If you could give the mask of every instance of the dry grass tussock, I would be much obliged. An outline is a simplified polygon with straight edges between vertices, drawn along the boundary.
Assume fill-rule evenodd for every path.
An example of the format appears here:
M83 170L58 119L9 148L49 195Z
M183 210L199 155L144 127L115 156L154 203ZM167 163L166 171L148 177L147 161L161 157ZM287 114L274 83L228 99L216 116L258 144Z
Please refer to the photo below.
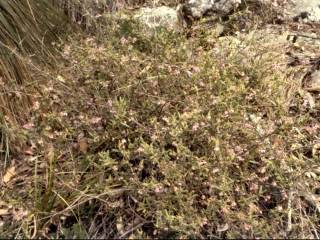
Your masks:
M259 32L217 38L212 31L195 31L190 37L160 29L154 36L146 36L142 26L129 18L116 18L109 15L102 18L107 28L100 29L99 34L77 31L55 45L62 54L55 70L42 66L42 74L50 77L34 92L32 101L33 111L29 119L18 129L9 128L11 135L24 143L16 152L8 157L12 161L1 176L0 237L93 238L256 238L302 238L319 237L319 205L315 197L319 187L319 158L317 140L319 128L317 111L306 111L303 105L296 105L294 115L289 107L300 86L288 69L284 60L284 52L291 47L287 42L274 43Z

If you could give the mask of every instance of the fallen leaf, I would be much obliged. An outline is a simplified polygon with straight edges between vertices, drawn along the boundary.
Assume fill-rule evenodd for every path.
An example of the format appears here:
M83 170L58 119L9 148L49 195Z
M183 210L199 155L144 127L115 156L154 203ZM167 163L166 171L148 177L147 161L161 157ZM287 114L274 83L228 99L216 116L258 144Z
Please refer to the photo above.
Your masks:
M229 226L227 222L226 224L218 227L217 232L224 232L228 230L229 228Z
M312 151L312 156L315 157L316 157L317 153L319 153L320 148L320 144L318 143L317 143L313 146Z
M8 169L3 177L3 181L4 183L8 183L15 175L16 174L16 170L15 166L13 166Z
M57 80L63 83L65 83L65 79L60 75L58 75L57 78Z
M32 123L27 123L23 125L23 128L29 130L33 128L34 126L34 124Z
M90 122L92 124L96 124L101 122L102 118L100 117L95 117L91 119Z
M34 101L32 105L32 109L36 111L37 110L39 110L40 106L40 105L39 101Z
M0 216L8 215L9 213L8 209L0 209Z
M124 228L122 219L120 216L120 218L116 224L116 229L117 227L118 232L122 232Z
M79 148L80 152L84 154L86 154L88 149L88 144L86 139L84 138L82 138L78 140Z
M31 147L29 148L24 151L25 154L29 155L33 155L34 153L32 148Z
M13 219L17 221L19 221L26 217L28 215L28 211L25 210L21 208L17 208L19 209L13 209L12 213L13 215Z

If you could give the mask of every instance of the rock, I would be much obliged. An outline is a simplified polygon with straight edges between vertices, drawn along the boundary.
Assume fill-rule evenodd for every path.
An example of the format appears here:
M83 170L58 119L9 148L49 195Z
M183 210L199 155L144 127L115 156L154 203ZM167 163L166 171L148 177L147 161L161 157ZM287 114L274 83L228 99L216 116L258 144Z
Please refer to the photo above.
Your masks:
M148 8L150 7L141 8L137 14L133 17L136 19L141 23L146 26L150 29L155 29L159 27L163 27L172 30L178 30L180 25L179 26L179 21L178 14L176 10L172 8L164 6L160 6L162 7Z
M218 23L215 25L214 32L215 37L219 37L223 34L225 30L225 26L219 23Z
M187 19L198 19L206 15L210 15L225 16L229 14L235 10L239 7L241 3L251 4L249 0L248 2L241 0L188 0L187 3L183 4L181 8L183 13L183 16ZM308 21L313 21L320 22L320 4L319 0L287 0L282 2L281 4L274 0L255 0L262 4L271 4L275 7L278 7L279 10L283 9L285 15L290 19Z
M319 92L320 90L320 71L318 70L315 71L311 73L308 85L309 85L306 89L307 91L314 92Z
M187 18L198 19L204 16L205 15L211 15L216 14L220 16L223 16L228 14L238 7L240 5L241 1L242 0L189 0L187 3L182 6L183 15Z
M320 4L319 0L292 0L291 7L288 8L288 15L294 19L294 20L298 20L301 19L305 21L316 21L316 22L320 21Z

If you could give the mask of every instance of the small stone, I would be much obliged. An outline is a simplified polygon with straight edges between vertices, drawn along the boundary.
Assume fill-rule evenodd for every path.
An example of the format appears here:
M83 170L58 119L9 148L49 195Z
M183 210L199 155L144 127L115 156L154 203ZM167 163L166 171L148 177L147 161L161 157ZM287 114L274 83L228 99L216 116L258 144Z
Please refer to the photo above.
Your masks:
M315 70L317 71L312 72L308 80L307 87L304 89L310 92L320 92L320 70Z
M311 75L311 88L316 88L320 90L320 71L318 70L316 71L314 71Z
M215 27L215 31L214 32L216 37L218 37L222 35L224 33L225 29L224 25L223 25L219 23L217 23Z

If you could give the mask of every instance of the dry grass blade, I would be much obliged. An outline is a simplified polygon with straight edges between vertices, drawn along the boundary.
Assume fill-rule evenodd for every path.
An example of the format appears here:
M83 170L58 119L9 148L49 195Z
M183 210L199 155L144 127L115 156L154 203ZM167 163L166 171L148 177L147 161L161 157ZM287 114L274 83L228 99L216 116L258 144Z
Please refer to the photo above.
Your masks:
M30 0L26 1L12 0L0 0L0 7L1 11L0 16L0 88L1 93L0 100L0 107L3 113L9 117L12 121L18 121L26 117L25 114L28 107L29 103L26 91L23 86L27 83L31 81L30 72L28 65L31 57L37 61L45 62L48 57L53 57L50 51L50 47L45 43L49 43L55 38L54 27L60 24L62 19L50 6L48 1L40 1Z
M51 42L57 38L56 29L64 21L62 16L56 11L52 7L49 0L40 1L34 0L21 1L19 0L0 0L0 102L0 109L1 138L1 142L11 143L11 138L6 130L7 125L14 125L23 123L29 116L29 111L32 103L30 97L35 91L34 80L32 76L31 64L49 64L54 62L54 57L52 51ZM9 149L7 143L6 148L1 144L0 155L4 154L6 160L8 159ZM17 146L17 143L12 144Z

